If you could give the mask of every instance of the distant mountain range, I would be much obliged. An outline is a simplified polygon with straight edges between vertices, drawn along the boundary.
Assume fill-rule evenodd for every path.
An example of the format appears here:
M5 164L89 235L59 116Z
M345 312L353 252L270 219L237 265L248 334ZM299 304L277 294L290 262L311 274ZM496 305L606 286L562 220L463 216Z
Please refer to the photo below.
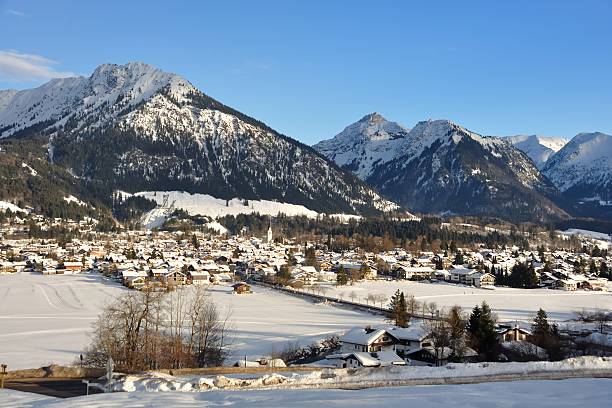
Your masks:
M51 162L69 170L76 178L103 183L108 188L131 192L161 190L178 190L195 193L205 193L218 198L264 199L303 205L309 209L326 213L375 214L398 208L395 204L383 198L351 173L344 171L309 147L279 133L262 123L218 102L200 91L183 78L142 63L130 63L126 65L105 64L98 67L90 77L55 79L36 89L0 92L0 138L43 136L48 139L48 157Z
M385 119L379 114L373 113L350 125L333 138L320 142L312 147L344 168L353 172L384 195L417 212L495 216L516 220L557 220L566 218L571 215L607 217L608 206L604 199L593 205L594 197L609 197L610 171L609 136L599 134L590 138L590 146L598 145L596 151L601 153L596 160L588 156L595 149L585 147L586 138L580 134L568 143L565 139L536 136L490 137L481 136L449 121L441 120L420 122L412 129ZM584 208L583 198L591 203L590 208ZM597 175L597 182L593 182L593 175Z
M390 211L407 210L423 213L492 216L518 221L552 221L566 219L574 215L611 218L612 137L601 133L580 134L568 142L563 139L538 136L489 137L479 135L453 122L441 120L419 122L411 129L373 113L348 126L336 136L310 147L277 132L263 123L216 101L179 76L142 63L130 63L125 65L103 64L91 76L55 79L35 89L0 91L0 147L6 145L4 160L0 160L0 176L20 173L19 191L14 200L35 202L39 194L25 191L41 173L55 172L55 176L43 179L58 189L57 197L76 196L92 208L114 202L115 192L178 191L204 194L221 199L265 200L300 205L317 212L377 215ZM8 182L0 191L0 199L11 201L11 188ZM50 203L37 200L37 206L48 208ZM29 167L40 169L37 173L26 171Z

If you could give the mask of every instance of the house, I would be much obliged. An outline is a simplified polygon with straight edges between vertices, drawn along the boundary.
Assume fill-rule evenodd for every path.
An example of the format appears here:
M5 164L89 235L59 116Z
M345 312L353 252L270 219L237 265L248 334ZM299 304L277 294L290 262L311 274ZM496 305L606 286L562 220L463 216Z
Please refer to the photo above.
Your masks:
M378 367L393 366L401 366L406 365L406 362L393 351L381 351L372 353L362 352L356 352L329 355L325 358L340 368Z
M447 364L451 360L452 350L448 347L442 347L437 350L433 347L430 346L415 350L407 354L407 358L410 360L410 364L413 365L442 366ZM474 350L466 346L462 356L458 357L454 357L453 361L464 362L462 363L471 362L476 362L478 358L478 353Z
M250 285L244 282L240 282L233 285L232 284L233 290L233 292L237 294L248 294L252 293Z
M13 262L5 261L7 262L1 262L0 265L0 274L10 274L18 272Z
M476 287L491 287L495 285L495 276L489 273L475 273L469 277L472 285Z
M179 270L170 270L172 271L167 271L165 275L163 275L161 281L163 282L167 285L174 285L172 286L180 285L184 285L186 282L187 277L184 273Z
M82 262L70 261L65 261L60 265L59 269L63 269L65 272L63 273L70 274L74 274L79 273L81 272L83 268L83 264Z
M449 271L451 275L450 281L456 283L468 285L472 284L471 278L476 272L475 270L466 268L454 268Z
M434 276L434 269L430 267L426 266L415 266L399 265L394 271L395 276L399 279L420 280L429 279Z
M195 285L206 285L210 284L210 273L207 271L194 271L196 270L187 272L187 283L189 283Z
M384 329L375 329L368 327L365 328L354 328L345 333L340 339L342 345L341 350L344 352L376 352L386 350L394 350L394 345L400 341L391 335Z
M608 280L605 278L589 278L588 280L584 282L583 287L594 291L605 291L607 290L607 286Z
M578 287L578 283L574 280L570 279L559 279L556 283L556 287L563 290L568 291L576 291Z
M500 342L517 341L527 341L528 336L532 333L529 330L522 328L518 325L507 325L499 324L496 328L497 335Z

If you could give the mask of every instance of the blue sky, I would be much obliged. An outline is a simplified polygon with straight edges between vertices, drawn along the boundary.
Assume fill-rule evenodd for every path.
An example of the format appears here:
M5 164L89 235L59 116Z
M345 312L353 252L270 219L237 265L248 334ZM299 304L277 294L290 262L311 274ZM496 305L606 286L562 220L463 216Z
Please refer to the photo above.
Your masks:
M419 120L446 118L482 134L540 134L570 137L581 131L612 131L612 1L337 1L150 1L22 1L0 0L0 88L31 88L57 75L90 74L100 63L142 61L179 74L216 99L261 120L285 134L309 144L331 136L373 110L411 127Z

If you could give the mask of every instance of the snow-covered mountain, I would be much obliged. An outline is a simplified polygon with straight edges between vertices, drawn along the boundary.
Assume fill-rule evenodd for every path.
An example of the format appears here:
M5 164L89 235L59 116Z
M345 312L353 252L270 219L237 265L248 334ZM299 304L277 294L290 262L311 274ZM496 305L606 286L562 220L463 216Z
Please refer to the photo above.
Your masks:
M397 155L397 150L403 140L410 130L398 123L389 121L377 113L371 113L354 123L348 126L341 132L331 139L322 141L312 147L317 151L334 161L340 166L352 171L363 179L369 177L376 166L386 162Z
M569 140L556 137L550 137L535 135L519 135L517 136L511 136L507 138L512 144L530 157L539 169L542 169L550 156L560 150Z
M264 199L303 205L318 212L339 213L369 213L394 209L396 205L384 199L350 173L342 170L309 147L276 132L264 124L210 98L181 77L142 63L130 63L125 65L104 64L98 67L90 77L54 79L36 89L0 92L0 137L43 135L49 138L49 155L53 163L66 167L79 178L103 182L108 187L131 192L156 190L183 191L208 194L218 198Z
M516 220L545 220L563 218L568 215L552 201L558 193L554 186L543 176L530 159L507 140L494 137L483 137L447 120L430 120L419 123L409 131L396 138L385 138L385 149L378 157L371 154L375 149L365 149L363 143L355 142L351 150L351 141L369 140L368 135L359 135L358 131L349 132L346 143L341 143L340 135L315 145L316 149L346 168L355 170L366 182L397 202L419 212L442 212L462 214L498 216ZM369 129L362 123L367 117L346 129ZM368 147L373 143L365 143Z
M609 200L612 206L612 136L598 132L596 133L580 133L573 138L561 149L550 157L543 169L543 171L567 197L582 201L592 201L601 202L605 206Z

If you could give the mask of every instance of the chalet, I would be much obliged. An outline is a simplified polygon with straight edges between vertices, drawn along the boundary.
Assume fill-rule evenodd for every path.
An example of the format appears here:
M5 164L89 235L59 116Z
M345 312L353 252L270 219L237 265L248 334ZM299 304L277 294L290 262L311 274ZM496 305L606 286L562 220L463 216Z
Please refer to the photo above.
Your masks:
M506 325L498 324L496 330L497 336L500 342L517 341L527 341L528 336L532 333L529 330L522 328L518 325Z
M576 291L578 288L578 282L574 280L570 279L560 279L556 281L556 287L563 290L568 291Z
M343 335L340 339L342 345L341 352L377 352L385 350L394 350L394 346L400 341L398 339L391 335L384 329L375 329L367 327L368 328L353 328Z
M198 285L206 285L210 284L210 277L211 277L209 272L204 270L200 271L194 271L196 270L187 272L187 282L191 284Z
M395 276L401 279L418 280L431 279L434 275L434 269L428 266L415 266L399 265L394 271Z
M292 280L301 282L305 285L312 285L316 283L319 279L319 273L314 266L298 266L293 269L291 273L292 276Z
M470 278L471 284L476 287L491 287L495 285L495 276L489 273L476 273L470 276Z
M74 274L79 273L81 272L83 268L83 264L82 262L74 261L65 261L60 264L59 270L60 269L62 269L66 272L63 273L70 274Z
M340 368L378 367L391 366L401 366L406 365L406 362L393 351L380 351L371 353L363 352L355 352L338 354L334 354L326 356L327 360L333 363Z
M171 270L166 272L166 274L162 276L161 281L167 285L177 286L178 285L184 285L187 278L185 274L179 270Z

